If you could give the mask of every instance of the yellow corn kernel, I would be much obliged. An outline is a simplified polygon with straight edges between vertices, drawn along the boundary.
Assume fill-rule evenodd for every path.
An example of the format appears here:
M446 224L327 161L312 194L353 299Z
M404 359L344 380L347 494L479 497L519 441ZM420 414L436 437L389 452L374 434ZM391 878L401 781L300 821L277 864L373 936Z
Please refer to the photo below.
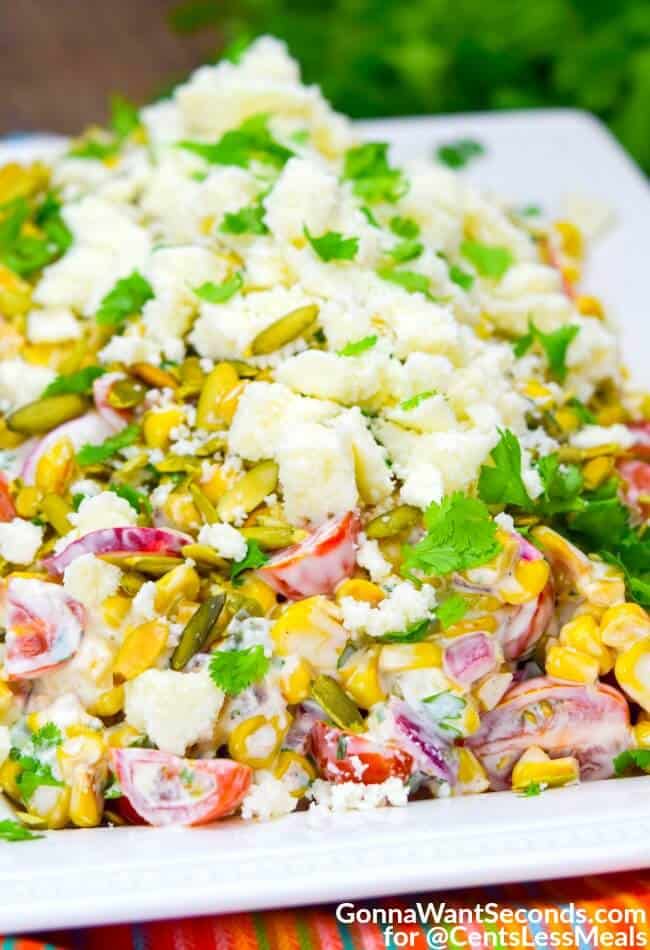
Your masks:
M548 675L558 679L581 683L595 683L598 678L599 670L599 664L597 660L587 654L568 647L552 645L546 653L546 671Z
M114 716L122 710L124 705L124 687L120 684L109 689L100 694L93 703L88 706L87 710L91 715L103 718Z
M246 577L239 589L243 597L256 601L261 607L264 615L268 615L277 605L277 600L275 592L266 582L252 575Z
M27 313L30 308L32 289L29 283L23 280L7 267L0 264L0 311L7 317L17 317Z
M153 620L130 629L119 649L113 665L113 677L116 684L132 679L152 666L160 656L167 645L169 632L167 624L159 620Z
M98 789L97 773L92 769L78 769L71 784L70 794L69 815L70 820L75 826L85 828L98 826L101 822L103 811L103 798Z
M480 762L468 747L458 747L458 779L456 790L463 794L470 794L479 793L485 791L489 788L489 781L486 773Z
M273 772L276 778L282 780L289 786L291 795L298 798L302 797L311 783L316 777L316 770L310 761L305 757L291 750L285 749L280 751L274 766Z
M569 434L577 430L580 425L580 419L578 415L572 408L562 407L555 412L555 420L565 434Z
M29 519L33 518L38 514L41 494L35 486L23 486L18 493L15 500L15 506L17 514L22 518Z
M623 603L607 609L601 618L600 631L602 642L616 650L627 650L636 642L650 636L650 618L645 610L639 605L632 603Z
M563 252L573 258L581 258L583 253L583 238L580 230L573 222L566 220L560 220L555 222L554 228L560 236Z
M27 811L32 815L42 819L49 830L57 830L65 827L69 821L70 790L69 786L61 787L54 787L40 786L30 800Z
M306 659L317 670L330 670L336 666L340 652L345 644L347 635L340 621L340 615L337 606L322 596L314 596L292 604L281 614L272 627L271 634L276 653L281 656L297 656Z
M601 300L597 297L590 295L578 295L575 303L578 310L582 315L591 316L603 319L605 315L603 306Z
M567 263L560 267L560 271L564 279L568 284L573 285L577 284L580 280L581 276L581 271L580 267L572 263Z
M192 497L188 492L174 491L168 497L163 505L163 513L172 524L180 530L191 531L198 529L202 522L200 515Z
M557 787L578 781L580 776L580 770L578 760L569 756L555 759L551 759L540 749L535 749L535 753L541 753L539 757L535 754L528 756L534 750L530 748L519 760L512 771L512 790L522 791L528 788L531 784L536 784L546 787Z
M8 429L5 419L0 419L0 449L13 449L24 443L27 437L20 433L15 433ZM2 326L0 323L0 358L6 358L12 354L7 354L3 348L3 340L1 331Z
M378 646L374 646L367 649L353 654L348 663L344 664L338 671L341 682L344 686L346 691L358 705L365 709L370 709L373 705L386 699L386 694L382 686L379 671L379 659L382 648Z
M612 653L602 642L599 627L594 617L588 614L584 614L575 618L563 626L559 635L559 640L562 645L591 656L598 661L600 675L604 675L613 669L614 663L614 657Z
M499 592L505 602L511 604L523 604L537 597L541 592L548 581L550 573L550 567L546 559L541 559L528 561L521 559L516 563L513 573L517 586L504 584L499 588Z
M198 597L200 589L200 579L198 573L190 565L183 563L170 570L155 583L156 589L154 600L154 606L156 611L161 614L168 614L182 598L194 600Z
M475 693L481 708L486 711L493 709L498 704L510 685L513 679L513 674L509 672L498 673L490 674L482 679L476 686Z
M582 468L582 474L585 487L590 490L598 488L613 472L615 460L614 456L601 456L588 460Z
M336 599L339 603L343 597L348 597L371 604L373 606L377 606L386 596L384 592L378 585L366 580L358 578L344 580L337 588L335 593Z
M6 717L12 706L15 697L13 692L9 686L5 681L0 680L0 722L4 722Z
M239 724L231 733L228 740L228 749L232 759L257 769L266 768L270 766L280 748L284 735L284 730L280 728L278 717L268 718L259 714Z
M498 622L494 616L487 614L483 614L477 617L465 619L448 627L444 632L445 639L452 639L476 631L485 631L491 633L497 632ZM503 605L499 600L497 609Z
M482 314L480 318L474 327L474 332L482 339L490 339L494 333L494 324L487 314Z
M7 795L14 800L21 801L21 794L16 781L22 770L18 762L11 759L6 759L0 768L0 786Z
M608 426L626 422L629 417L624 407L619 403L615 404L609 405L600 408L596 414L596 420L598 425L603 426Z
M106 731L105 735L109 747L114 748L125 748L131 746L134 742L142 737L140 733L132 726L124 722Z
M615 675L617 681L624 691L642 707L645 711L650 712L650 637L638 641L618 656L615 665Z
M35 486L44 494L64 495L74 473L75 457L75 449L71 440L66 437L59 440L41 456L37 463L35 475Z
M633 727L633 731L636 748L650 749L650 722L644 720L639 722Z
M550 407L554 401L554 397L552 391L546 386L534 379L530 379L523 385L523 394L530 399L538 403L543 407Z
M102 602L101 609L104 622L113 629L119 628L130 610L131 604L130 598L117 594L108 597Z
M286 669L281 672L279 678L279 687L288 704L293 705L301 702L308 697L312 680L315 674L311 664L302 658L288 662Z
M382 647L379 659L379 669L381 673L397 673L408 670L426 668L440 668L442 664L442 648L436 643L422 642L411 644L387 644Z
M202 491L212 503L216 503L225 492L232 487L237 479L237 472L233 469L228 470L215 464L211 470L208 478L200 482L200 487Z
M179 406L170 406L160 409L152 409L146 412L143 418L142 426L145 443L151 448L163 449L168 446L172 430L183 423L185 416L183 408Z
M230 363L222 362L215 367L205 380L197 405L197 424L199 428L211 430L223 428L224 424L229 425L234 415L243 386L235 369Z

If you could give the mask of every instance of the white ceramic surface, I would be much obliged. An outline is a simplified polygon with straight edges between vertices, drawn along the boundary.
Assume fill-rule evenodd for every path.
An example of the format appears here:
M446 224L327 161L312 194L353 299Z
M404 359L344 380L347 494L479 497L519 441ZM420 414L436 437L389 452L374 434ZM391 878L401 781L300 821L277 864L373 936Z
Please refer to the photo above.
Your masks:
M505 793L415 804L407 808L338 815L315 827L306 813L258 826L229 821L207 829L182 830L129 828L57 832L37 842L0 845L0 933L340 900L416 891L644 867L650 865L650 778L637 778L588 784L527 799ZM436 145L464 135L480 139L489 151L467 171L491 188L521 203L539 203L550 213L559 212L563 196L572 192L606 201L616 212L617 226L595 250L586 277L586 287L602 296L623 325L626 357L636 376L643 382L646 354L650 354L650 323L646 279L649 263L650 191L644 178L598 121L583 113L560 110L362 123L364 136L394 142L396 159L430 152ZM0 162L12 155L28 158L40 147L34 140L0 147Z

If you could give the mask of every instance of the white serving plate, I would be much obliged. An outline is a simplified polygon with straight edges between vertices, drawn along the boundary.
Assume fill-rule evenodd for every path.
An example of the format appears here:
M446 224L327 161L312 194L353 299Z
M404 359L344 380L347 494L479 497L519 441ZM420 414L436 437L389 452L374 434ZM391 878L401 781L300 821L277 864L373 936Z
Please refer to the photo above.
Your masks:
M204 829L121 828L55 832L36 842L0 846L0 933L294 905L447 888L648 867L650 859L650 779L644 777L586 784L527 799L504 793L412 804L408 808L336 815L315 826L305 813L257 826L232 820ZM582 112L557 110L370 122L360 124L364 136L392 141L396 159L429 154L436 145L464 135L480 139L489 152L467 172L494 190L520 203L540 203L548 213L557 214L567 192L601 199L614 209L618 226L595 249L584 283L615 313L622 326L626 358L637 378L643 383L646 353L650 355L649 297L647 287L650 191L641 173L597 120ZM0 146L0 162L14 156L26 159L58 147L51 139Z

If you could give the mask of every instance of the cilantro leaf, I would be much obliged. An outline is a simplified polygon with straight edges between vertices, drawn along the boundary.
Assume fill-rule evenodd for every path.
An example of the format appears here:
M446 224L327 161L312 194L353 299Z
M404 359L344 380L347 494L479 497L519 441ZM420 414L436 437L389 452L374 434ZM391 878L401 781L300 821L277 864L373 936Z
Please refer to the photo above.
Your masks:
M426 638L430 630L432 621L429 617L410 625L403 631L391 631L374 638L377 642L388 643L412 643L419 642Z
M348 150L345 155L344 163L343 178L354 182L353 189L355 194L367 203L383 202L394 203L408 191L408 183L399 169L392 168L387 160L388 144L376 142L355 147Z
M305 236L316 253L323 261L328 262L334 260L353 260L358 252L359 237L344 237L341 233L330 231L325 233L319 237L313 236L305 225L304 230Z
M270 233L264 221L265 209L260 198L254 204L240 208L237 212L226 212L219 229L222 233L239 234L253 234L262 235Z
M224 303L230 299L240 290L243 285L243 279L241 273L237 272L218 285L211 282L206 282L194 289L194 293L200 298L212 304Z
M140 123L139 111L135 105L119 94L111 96L110 103L111 114L110 119L110 124L114 132L119 140L123 140L139 127Z
M30 218L30 207L25 198L20 197L4 204L0 209L0 261L17 274L27 278L54 260L72 244L72 237L60 214L60 203L50 192L34 212L34 224L44 234L25 233L24 229Z
M189 141L180 141L179 147L198 155L210 164L231 165L248 168L252 161L257 161L280 168L294 155L293 151L277 142L268 129L269 114L261 113L248 118L238 128L226 131L216 143L208 144Z
M134 443L139 438L140 428L134 424L130 424L113 436L108 437L105 441L98 445L84 444L76 455L77 463L81 466L95 465L102 463L116 454L122 449Z
M449 268L449 279L466 291L470 290L474 283L474 276L468 272L464 271L461 267L453 263Z
M36 790L41 786L58 787L63 787L64 783L55 778L49 764L43 763L34 757L20 754L19 750L12 750L14 760L18 762L21 769L16 778L16 785L24 803L28 803Z
M63 741L62 735L56 724L50 721L31 735L31 741L34 749L46 749L60 745Z
M101 325L119 327L129 317L140 313L145 303L154 297L153 289L149 283L136 269L127 277L120 279L102 300L96 315L96 321Z
M54 256L64 253L73 243L73 236L65 223L61 214L61 203L53 192L48 192L35 213L34 218L35 223L45 234L52 248L55 252Z
M214 683L228 695L237 695L254 683L262 679L266 674L270 665L270 660L265 656L264 649L261 643L247 648L238 650L219 650L212 654L209 665L209 673Z
M478 142L470 139L459 139L459 140L442 145L437 148L436 153L438 161L453 169L461 169L473 159L485 154L485 147Z
M390 230L396 235L404 239L415 239L420 233L420 227L414 219L408 217L394 216L389 223Z
M522 207L518 210L519 215L526 217L535 217L541 215L542 211L541 206L533 204L529 204Z
M560 464L557 453L553 453L540 459L536 464L544 489L542 497L536 500L537 508L546 516L578 510L584 505L580 497L583 487L583 480L581 472L578 466L571 464Z
M576 533L591 551L596 551L601 548L610 549L622 540L629 528L629 509L616 496L609 498L595 498L587 496L583 498L582 508L570 517L569 525L572 533Z
M469 603L464 597L459 594L451 594L436 607L436 615L443 630L445 630L462 619L469 608Z
M404 239L396 244L388 253L393 260L397 263L406 263L419 257L423 253L424 245L419 241L411 239Z
M613 761L614 768L616 776L621 776L631 769L636 768L646 771L650 771L650 749L636 748L624 750Z
M68 156L76 158L103 161L116 155L119 150L119 144L116 140L112 139L108 141L101 141L97 139L89 139L71 147Z
M130 485L123 483L111 483L109 490L126 500L138 514L145 512L150 515L152 514L152 506L150 501L146 494L137 490Z
M10 842L16 842L32 840L36 840L44 837L44 835L35 833L31 831L15 820L6 819L0 821L0 839Z
M435 396L437 394L437 390L432 390L419 393L403 401L400 405L400 410L409 411L416 408L424 401Z
M560 383L564 383L567 373L566 356L569 345L577 335L580 329L579 325L566 325L551 333L547 334L539 330L530 319L528 333L519 338L514 345L515 356L520 357L524 355L536 341L545 353L551 375Z
M269 560L268 555L262 551L257 541L253 540L247 540L247 551L245 556L242 560L234 562L231 567L230 579L236 584L239 577L244 571L261 567Z
M499 280L506 272L514 262L514 258L509 248L493 245L488 245L477 241L465 239L461 244L460 250L463 256L472 263L481 276Z
M375 346L378 340L377 335L369 335L357 341L350 342L338 351L338 356L351 357L358 356L371 349Z
M423 702L427 705L427 711L434 720L439 729L456 736L461 736L461 731L457 722L462 716L467 705L466 700L452 692L448 690L424 698Z
M584 425L597 424L597 419L593 412L582 402L577 397L573 397L568 400L567 404L577 415L580 421Z
M543 791L543 787L541 783L537 782L531 782L519 793L519 797L536 797L540 795Z
M416 545L403 547L404 562L402 570L407 576L414 570L419 570L426 576L464 570L490 561L500 552L501 546L496 537L496 526L482 500L464 496L460 491L444 498L440 504L432 503L426 511L424 517L427 533Z
M58 376L49 384L43 392L43 397L64 394L86 394L91 392L93 383L96 379L103 375L106 371L103 367L93 365L84 368L74 373Z
M409 292L414 293L419 292L430 298L429 288L430 284L429 279L425 275L409 270L397 270L390 267L382 267L377 270L378 276L382 279L400 286Z
M478 486L479 497L488 504L514 505L524 508L531 508L532 502L521 476L521 448L517 437L509 430L499 430L500 440L489 455L494 462L493 466L482 465L480 472Z

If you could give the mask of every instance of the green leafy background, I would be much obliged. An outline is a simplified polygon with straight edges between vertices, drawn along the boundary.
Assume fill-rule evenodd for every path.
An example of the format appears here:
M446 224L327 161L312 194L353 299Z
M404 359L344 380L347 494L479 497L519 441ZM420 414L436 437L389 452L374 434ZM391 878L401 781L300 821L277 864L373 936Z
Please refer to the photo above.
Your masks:
M571 106L590 110L603 118L646 171L650 171L650 0L414 0L410 2L383 2L379 0L229 0L187 0L173 10L169 21L175 31L215 30L215 47L230 43L243 33L252 36L266 32L285 38L302 65L307 82L319 82L336 107L354 117L366 117L551 106Z

